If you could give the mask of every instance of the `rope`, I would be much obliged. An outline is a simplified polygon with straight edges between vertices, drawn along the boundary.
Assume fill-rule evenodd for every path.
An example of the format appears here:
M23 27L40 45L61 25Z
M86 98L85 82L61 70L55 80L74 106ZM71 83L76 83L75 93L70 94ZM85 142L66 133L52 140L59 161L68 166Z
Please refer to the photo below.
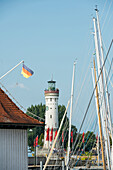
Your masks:
M100 78L101 74L103 70L103 68L105 64L108 57L108 55L110 51L113 41L113 38L111 42L107 53L103 64L101 68L101 70L96 83L95 86L95 88L94 88L89 102L84 115L81 125L79 129L79 131L77 135L77 137L74 143L74 147L78 139L78 137L82 128L84 122L89 109L92 99L94 95L95 90L98 82Z
M77 149L78 145L80 145L80 144L82 137L82 135L79 140L77 145L76 146L75 150L74 151L74 147L72 151L73 151L73 153L74 155ZM92 122L94 119L93 115L92 118L91 116L92 120L91 119L89 124L87 121L88 127L87 129L89 129L90 124L92 124ZM86 132L86 129L85 130Z
M108 0L106 0L104 4L104 5L101 15L100 20L102 18L103 14L107 1Z
M74 106L72 107L74 107L73 112L74 114L76 107L77 105L78 107L78 102L83 88L84 87L84 83L85 83L88 72L90 67L88 67L88 68L85 75L82 85L79 91L79 93L75 102ZM90 81L90 77L88 75L89 79ZM77 118L78 118L78 117L77 116ZM77 120L76 119L76 121L77 121Z
M111 84L112 88L113 86L113 82L112 84L111 78L108 77L110 84ZM103 40L103 44L106 51L106 47L104 42ZM106 69L105 69L107 76L108 76L108 73ZM111 61L110 61L108 57L108 59L109 65ZM113 68L112 67L112 69L113 69ZM111 76L112 78L112 75Z
M34 114L23 107L12 95L5 87L0 81L1 86L5 89L5 90L11 97L19 106L19 107L25 111L27 111L27 112L35 117L36 117L40 120L41 120L45 121L46 120ZM25 114L26 114L26 113L25 112Z
M111 2L108 9L107 13L102 26L102 30L103 32L103 28L108 15L110 9L113 1L111 0Z
M85 143L81 152L80 155L81 157L81 155L85 149L85 148L88 144L94 134L95 130L97 126L97 117L96 119L96 123L94 125L94 130L91 136L90 137L91 131L89 133ZM73 166L76 166L78 162L80 159L80 158L74 163L75 165ZM70 166L72 163L71 162L73 161L70 161ZM85 133L85 135L86 135L86 134ZM82 142L81 141L81 143L82 143ZM93 143L93 145L94 145L94 144ZM78 153L77 154L78 156Z

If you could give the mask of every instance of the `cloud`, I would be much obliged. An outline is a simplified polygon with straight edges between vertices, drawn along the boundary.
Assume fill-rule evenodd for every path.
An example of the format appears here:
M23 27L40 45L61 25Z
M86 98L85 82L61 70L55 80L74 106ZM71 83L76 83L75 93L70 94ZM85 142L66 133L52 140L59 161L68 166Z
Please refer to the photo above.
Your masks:
M18 83L17 81L17 83L9 87L12 88L18 88L16 87L23 89L29 90L28 87L27 87L22 83Z
M16 83L16 86L23 89L27 89L28 91L28 88L22 83Z

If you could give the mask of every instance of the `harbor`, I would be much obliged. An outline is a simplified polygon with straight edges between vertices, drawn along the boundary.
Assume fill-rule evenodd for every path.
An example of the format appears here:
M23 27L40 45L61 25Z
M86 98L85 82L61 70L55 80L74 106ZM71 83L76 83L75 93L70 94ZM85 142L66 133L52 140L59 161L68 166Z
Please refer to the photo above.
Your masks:
M73 1L69 2L64 0L52 1L53 0L41 1L29 1L24 0L19 2L11 0L11 2L1 2L0 25L1 30L0 53L1 59L0 66L1 70L0 77L0 164L0 170L90 170L113 170L113 79L113 33L112 29L113 23L113 3L106 0L98 4L94 1L87 2L82 1L78 2Z

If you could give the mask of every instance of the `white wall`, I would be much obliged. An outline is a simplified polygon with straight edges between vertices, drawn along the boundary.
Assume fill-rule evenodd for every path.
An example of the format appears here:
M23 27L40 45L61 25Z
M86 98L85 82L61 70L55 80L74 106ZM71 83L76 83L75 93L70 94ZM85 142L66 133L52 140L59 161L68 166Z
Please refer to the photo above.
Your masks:
M0 170L27 170L28 168L28 163L27 146L27 130L15 129L0 129Z

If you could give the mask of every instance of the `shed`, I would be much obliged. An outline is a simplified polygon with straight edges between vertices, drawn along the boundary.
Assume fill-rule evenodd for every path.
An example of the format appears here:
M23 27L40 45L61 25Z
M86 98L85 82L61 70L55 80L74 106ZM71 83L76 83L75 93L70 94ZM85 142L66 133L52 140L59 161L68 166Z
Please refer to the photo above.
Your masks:
M0 169L5 170L27 170L28 168L28 163L27 144L28 146L27 139L27 128L32 128L36 126L43 126L43 122L41 122L31 117L26 114L21 110L19 108L8 96L0 87Z

